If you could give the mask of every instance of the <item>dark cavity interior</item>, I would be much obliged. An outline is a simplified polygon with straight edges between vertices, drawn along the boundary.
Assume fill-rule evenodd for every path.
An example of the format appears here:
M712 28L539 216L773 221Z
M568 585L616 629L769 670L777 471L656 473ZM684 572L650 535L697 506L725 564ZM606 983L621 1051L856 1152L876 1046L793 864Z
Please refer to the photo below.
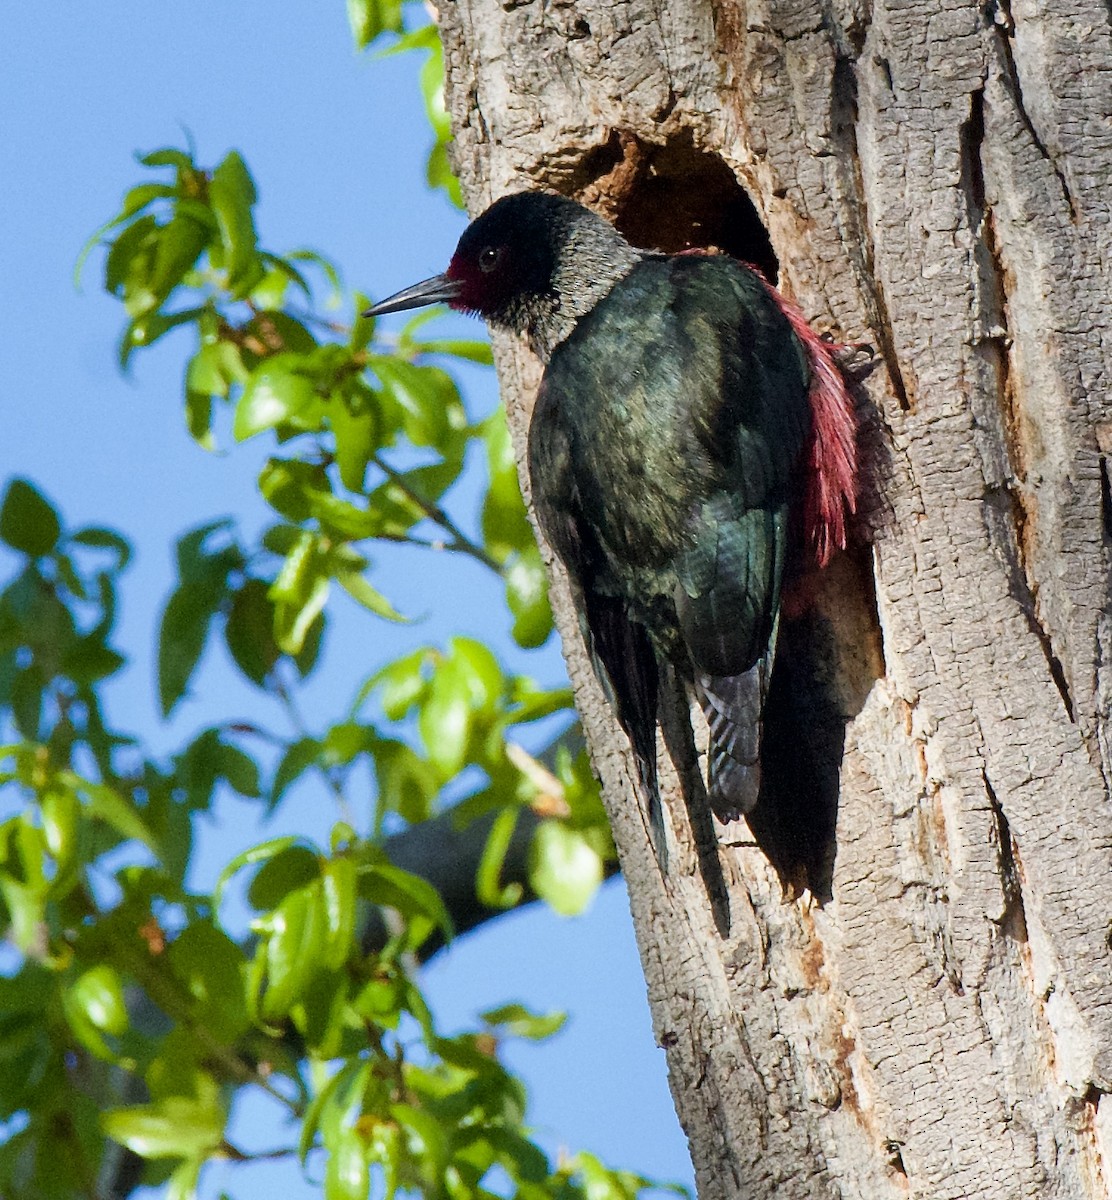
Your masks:
M591 202L590 192L597 188L602 207L626 237L637 246L672 253L693 249L715 249L758 267L773 284L778 279L778 261L767 232L748 194L719 156L699 149L687 131L660 145L648 144L633 136L615 131L606 144L596 149L583 164L595 187L587 186L584 198Z

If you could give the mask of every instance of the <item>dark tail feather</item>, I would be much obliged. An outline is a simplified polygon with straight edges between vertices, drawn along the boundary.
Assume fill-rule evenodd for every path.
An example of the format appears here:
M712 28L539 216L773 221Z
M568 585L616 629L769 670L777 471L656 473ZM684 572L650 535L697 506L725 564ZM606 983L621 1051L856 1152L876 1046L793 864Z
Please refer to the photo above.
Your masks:
M767 686L768 665L763 660L744 673L733 676L713 676L699 674L694 682L696 695L710 728L710 741L707 792L712 809L721 822L736 820L756 805L760 787L760 750L762 730L762 712Z
M650 834L655 856L662 871L666 870L668 863L668 855L663 808L659 790L654 724L652 730L652 747L633 744L638 771L639 782L643 793L647 797Z
M635 756L639 784L648 802L650 833L657 862L664 871L668 862L664 815L659 790L657 767L656 738L659 679L655 654L646 630L638 623L630 620L622 602L596 592L586 591L584 596L589 642L598 676L609 701L630 741Z
M655 856L662 871L668 867L668 856L663 809L659 788L656 740L658 682L656 662L646 636L641 647L640 671L634 688L627 692L617 709L620 721L630 739L636 763L639 784L648 804L650 835Z

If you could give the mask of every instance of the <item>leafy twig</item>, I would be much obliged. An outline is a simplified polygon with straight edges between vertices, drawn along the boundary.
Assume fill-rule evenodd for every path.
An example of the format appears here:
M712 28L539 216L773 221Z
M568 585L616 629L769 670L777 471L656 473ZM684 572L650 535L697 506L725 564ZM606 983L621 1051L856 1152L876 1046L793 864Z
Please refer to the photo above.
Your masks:
M376 454L371 460L407 498L451 535L452 541L446 544L445 548L467 554L500 575L503 566L483 548L463 533L441 506L423 497L410 486L404 475L385 461L380 455Z

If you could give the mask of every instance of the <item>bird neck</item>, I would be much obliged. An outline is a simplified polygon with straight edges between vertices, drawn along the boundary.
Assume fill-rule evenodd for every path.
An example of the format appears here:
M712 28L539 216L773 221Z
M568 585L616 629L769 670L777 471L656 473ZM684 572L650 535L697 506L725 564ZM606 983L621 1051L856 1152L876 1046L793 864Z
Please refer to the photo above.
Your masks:
M524 333L533 352L546 364L555 348L571 334L577 322L597 305L617 283L628 275L643 257L642 252L634 248L607 222L583 209L560 234L549 285L543 290L515 296L507 307L508 311L490 315L491 321Z

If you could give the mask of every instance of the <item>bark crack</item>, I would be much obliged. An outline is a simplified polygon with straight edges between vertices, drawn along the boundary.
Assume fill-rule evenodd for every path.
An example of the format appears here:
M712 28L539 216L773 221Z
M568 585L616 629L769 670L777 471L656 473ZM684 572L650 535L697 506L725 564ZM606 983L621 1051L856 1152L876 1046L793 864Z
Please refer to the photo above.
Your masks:
M847 245L860 245L859 265L862 293L872 309L871 320L877 343L901 411L908 412L914 410L914 403L903 375L892 334L893 327L883 284L876 269L876 247L869 214L868 192L863 179L857 136L858 108L858 87L855 61L843 55L837 55L833 71L831 137L842 144L841 162L851 165L852 200L847 206L853 234Z
M1017 942L1027 942L1028 936L1026 913L1022 890L1022 875L1018 858L1018 850L1005 813L986 772L982 770L982 781L994 820L997 840L1003 897L1003 911L998 923L1003 933Z
M1110 481L1110 473L1109 460L1107 455L1102 454L1099 459L1101 482L1101 500L1102 520L1104 531L1107 537L1112 539L1112 481Z
M1071 221L1076 224L1079 219L1079 212L1064 173L1050 150L1040 135L1026 106L1012 44L1015 28L1015 23L1009 0L996 0L994 24L1001 52L1001 56L1018 118L1038 151L1050 167L1058 182L1064 202L1069 210Z
M1026 489L1028 463L1023 406L1012 361L1010 295L1015 281L1002 253L993 208L986 195L983 153L985 134L985 91L983 86L970 93L970 115L961 127L963 181L968 203L970 228L981 244L979 257L986 285L980 292L977 321L983 331L977 341L990 357L995 372L1003 445L1007 455L1009 476L1002 488L990 486L990 492L1005 492L1013 535L1006 554L1010 590L1040 647L1070 723L1076 723L1072 696L1063 665L1054 648L1053 640L1038 611L1038 583L1031 562L1036 536L1036 511Z

